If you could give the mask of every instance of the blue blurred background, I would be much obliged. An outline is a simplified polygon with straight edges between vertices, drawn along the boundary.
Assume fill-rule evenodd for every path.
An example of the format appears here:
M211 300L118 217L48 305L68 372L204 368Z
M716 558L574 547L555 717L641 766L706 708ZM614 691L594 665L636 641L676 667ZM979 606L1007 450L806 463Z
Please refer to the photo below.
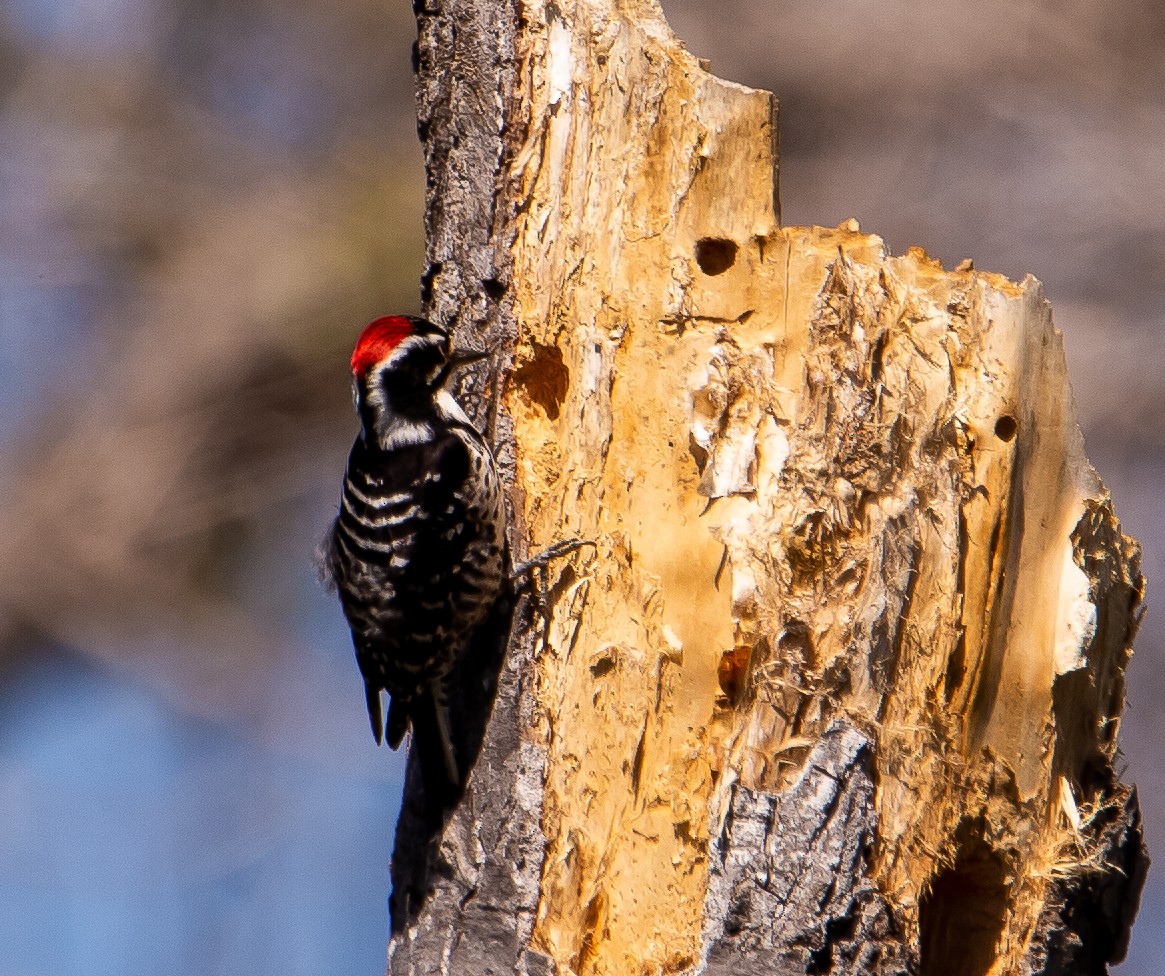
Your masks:
M345 357L358 328L377 313L418 310L423 177L413 121L410 6L403 0L8 0L0 10L0 976L382 973L384 965L388 857L400 790L401 756L373 747L341 614L316 583L310 555L334 508L340 471L352 431ZM1112 490L1127 530L1144 542L1149 582L1161 581L1165 469L1165 9L1151 1L1020 0L966 4L964 0L665 1L678 34L722 76L777 92L781 99L785 222L834 224L853 215L898 253L917 243L950 264L970 255L981 268L1042 278L1064 334L1089 454ZM1151 587L1122 732L1129 777L1140 785L1150 846L1165 860L1165 678L1161 592ZM1152 873L1123 976L1158 976L1165 958L1165 872Z

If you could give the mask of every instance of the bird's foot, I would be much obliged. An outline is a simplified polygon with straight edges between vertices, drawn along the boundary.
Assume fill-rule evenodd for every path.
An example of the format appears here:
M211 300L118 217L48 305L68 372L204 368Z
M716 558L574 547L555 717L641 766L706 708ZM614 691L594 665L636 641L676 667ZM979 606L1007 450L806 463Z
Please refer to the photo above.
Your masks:
M588 546L597 549L597 544L590 540L571 539L561 541L549 547L530 559L518 564L510 573L510 582L516 593L522 592L532 584L535 569L546 570L551 562Z
M528 593L533 597L536 606L541 608L547 605L549 596L546 581L546 572L551 562L588 546L597 549L597 544L590 540L571 539L558 542L544 550L532 558L517 565L510 574L509 581L514 598Z

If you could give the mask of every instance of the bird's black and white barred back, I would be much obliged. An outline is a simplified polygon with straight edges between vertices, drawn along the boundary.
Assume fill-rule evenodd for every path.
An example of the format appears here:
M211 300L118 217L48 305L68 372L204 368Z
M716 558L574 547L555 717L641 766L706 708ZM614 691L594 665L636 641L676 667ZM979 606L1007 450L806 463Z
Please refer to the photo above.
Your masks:
M444 386L454 368L480 355L452 356L448 332L421 318L393 316L375 320L363 332L351 357L355 397L361 428L349 455L338 514L328 539L325 568L336 585L352 634L357 661L365 682L369 715L375 737L397 747L411 723L422 763L442 766L447 781L456 786L460 774L449 727L445 680L505 590L507 579L504 495L490 447ZM386 722L381 711L381 691L392 697Z

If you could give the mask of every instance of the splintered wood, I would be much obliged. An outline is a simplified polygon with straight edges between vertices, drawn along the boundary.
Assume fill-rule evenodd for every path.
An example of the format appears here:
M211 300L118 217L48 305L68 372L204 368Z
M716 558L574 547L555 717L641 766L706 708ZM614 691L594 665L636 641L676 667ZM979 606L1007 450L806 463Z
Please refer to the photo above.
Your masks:
M675 39L652 4L577 3L568 13L536 0L525 5L521 116L531 121L515 163L521 194L513 259L519 344L506 398L517 438L519 495L532 550L572 537L597 541L598 555L578 558L553 581L537 659L535 723L522 734L547 750L542 826L548 841L532 944L566 974L676 973L710 967L729 887L728 845L741 796L770 811L757 856L778 857L790 797L813 792L827 733L850 758L868 754L868 833L851 866L891 908L882 933L925 972L1017 972L1057 879L1100 868L1099 829L1128 798L1110 771L1141 584L1137 546L1122 536L1106 493L1084 456L1052 314L1034 278L1017 284L965 264L949 272L917 248L897 257L851 222L835 229L779 227L776 197L776 112L772 96L711 77ZM788 957L830 949L829 917L784 934L777 912L746 939ZM950 920L943 897L972 897L969 918Z

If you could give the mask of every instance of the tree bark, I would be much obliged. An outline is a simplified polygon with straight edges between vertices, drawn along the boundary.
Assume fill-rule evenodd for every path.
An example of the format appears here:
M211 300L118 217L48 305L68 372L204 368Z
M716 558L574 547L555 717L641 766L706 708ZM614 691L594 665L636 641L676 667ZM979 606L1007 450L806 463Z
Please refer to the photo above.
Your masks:
M713 77L681 46L648 0L499 3L453 0L418 11L418 119L428 167L426 304L431 317L456 324L461 342L500 350L497 375L475 377L462 392L493 430L511 491L514 545L520 554L575 537L598 546L553 566L541 600L518 607L495 690L489 681L463 687L463 714L478 714L477 761L460 804L434 829L411 774L396 840L390 973L849 973L1100 973L1123 956L1147 865L1135 792L1113 772L1124 678L1143 593L1137 544L1122 535L1107 494L1082 452L1061 346L1038 281L1015 283L965 264L948 272L918 248L896 257L852 221L834 229L779 226L776 99Z

